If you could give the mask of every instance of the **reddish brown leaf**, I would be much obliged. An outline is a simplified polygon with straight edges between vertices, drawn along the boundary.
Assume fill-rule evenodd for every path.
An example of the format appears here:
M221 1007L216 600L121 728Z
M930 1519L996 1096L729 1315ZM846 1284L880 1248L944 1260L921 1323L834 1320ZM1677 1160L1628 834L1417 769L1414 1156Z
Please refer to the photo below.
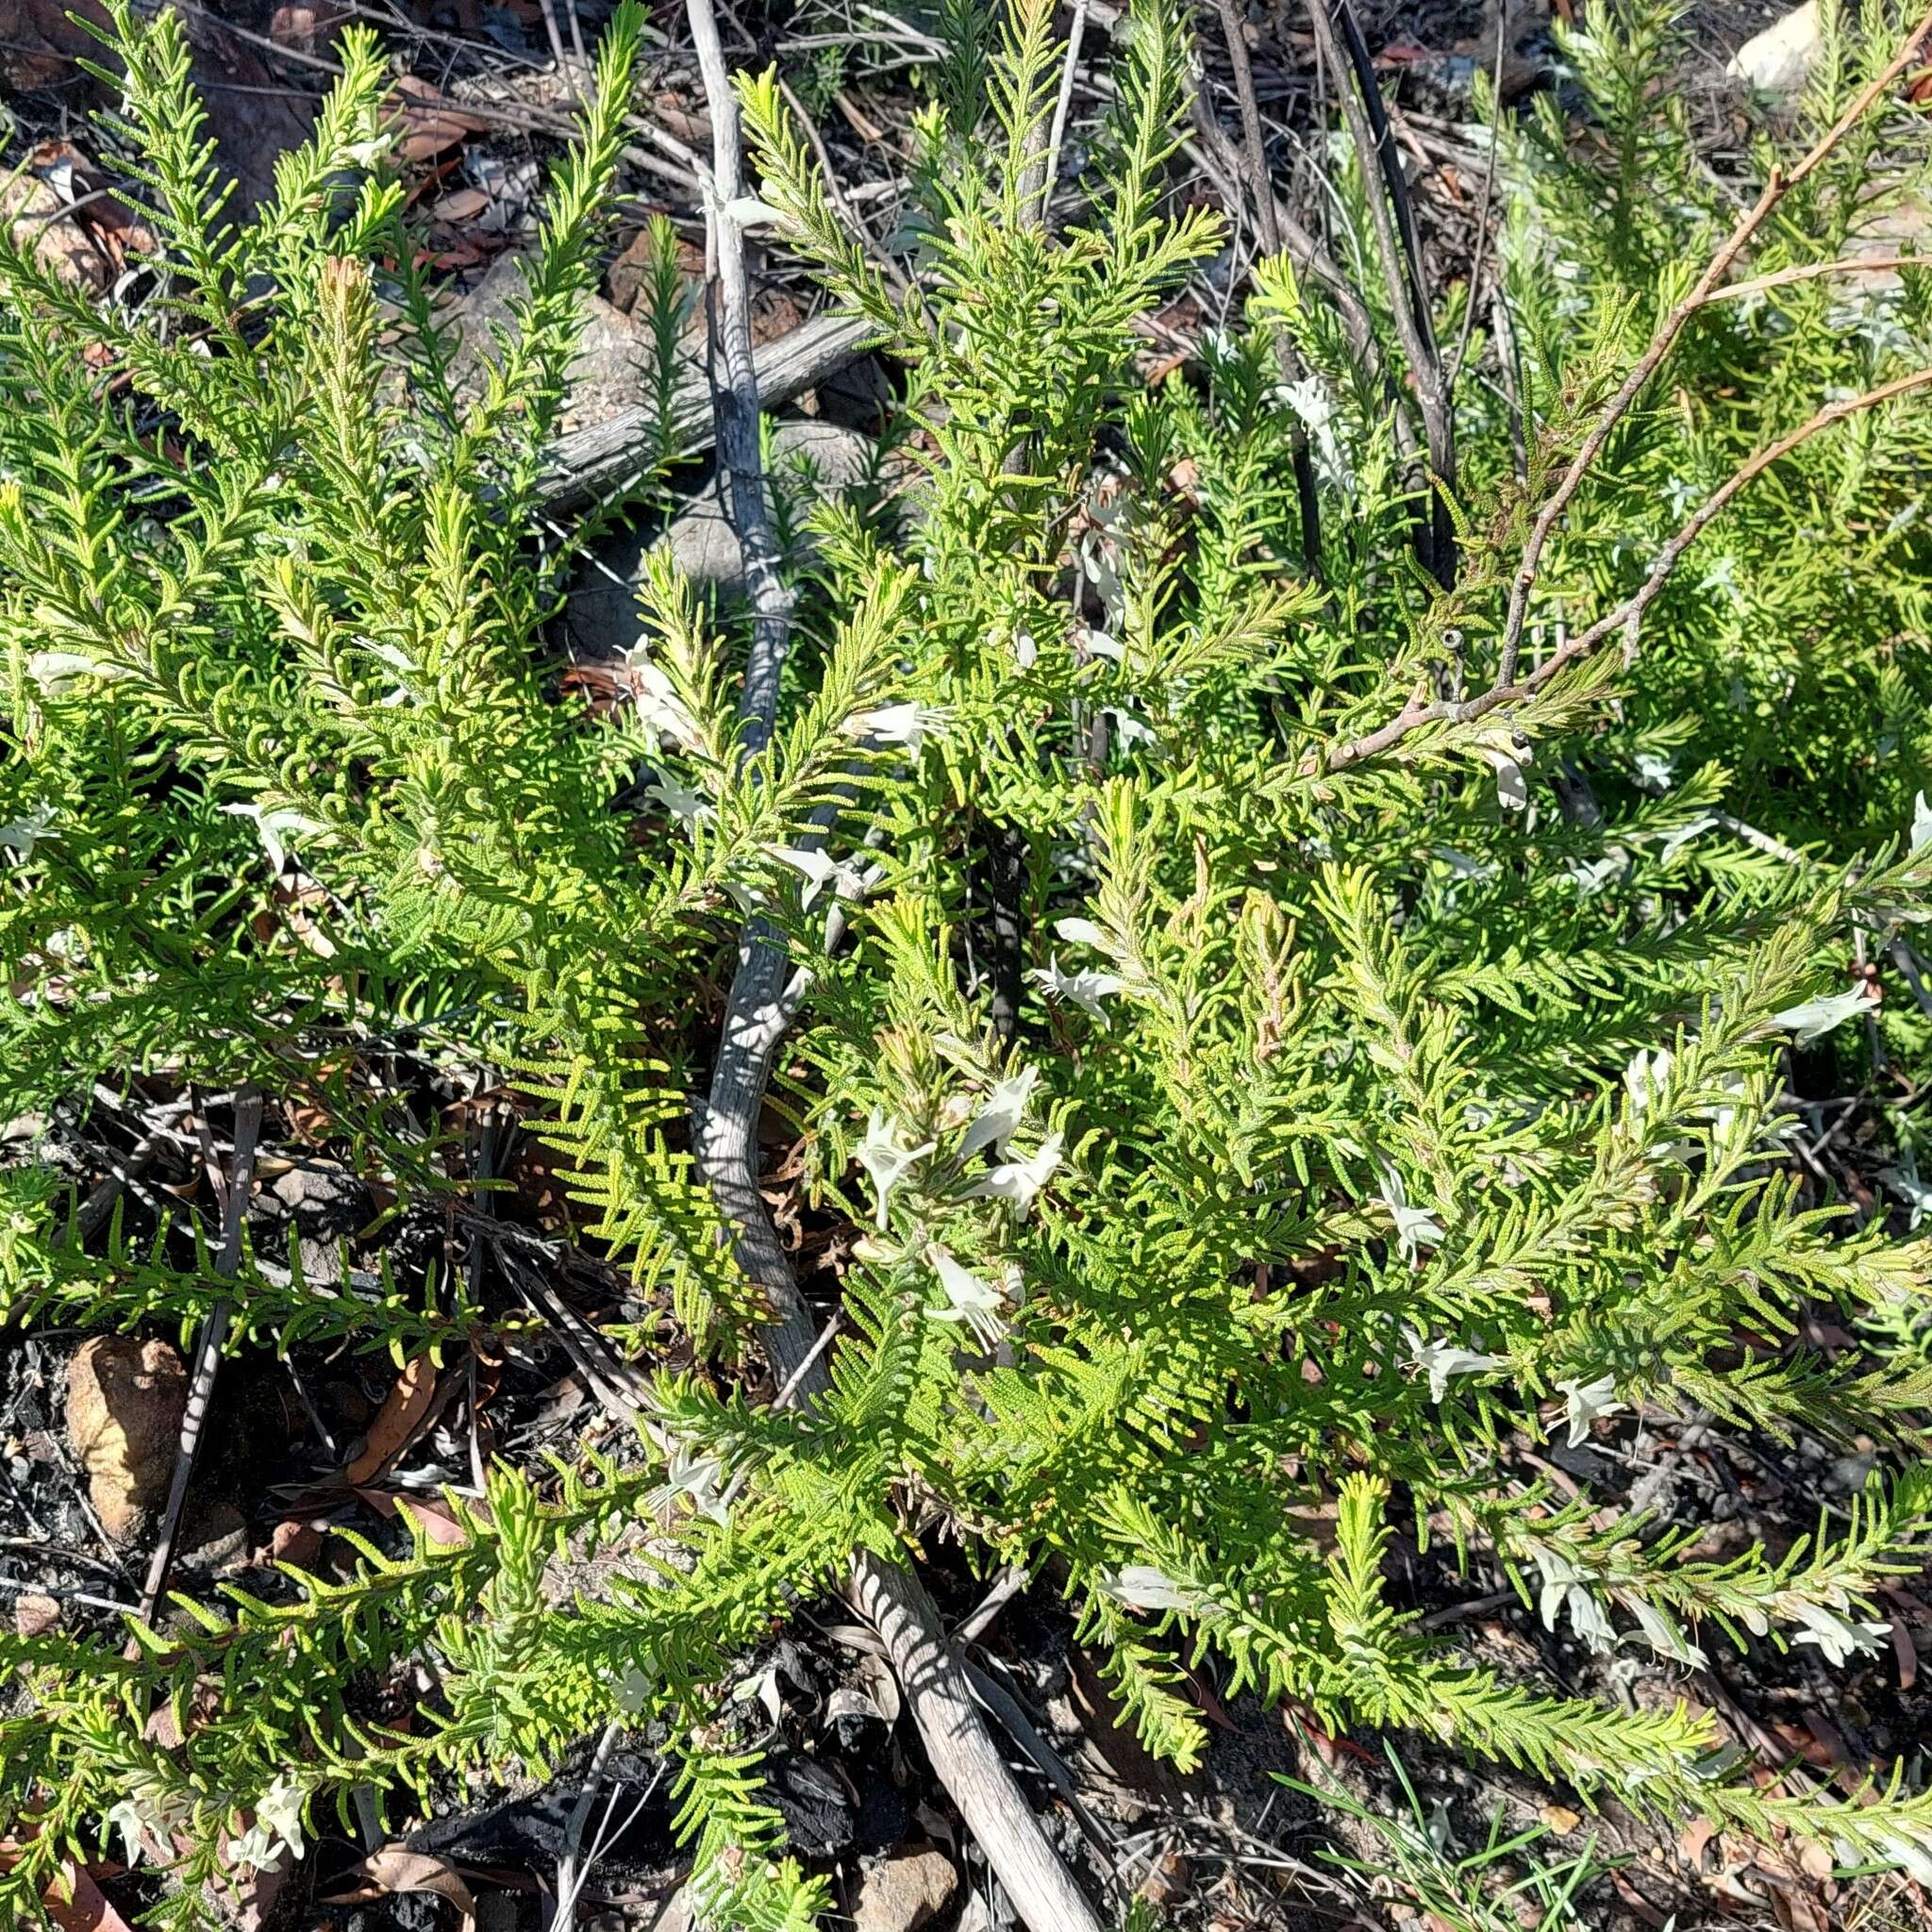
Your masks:
M358 1486L357 1494L387 1521L400 1513L420 1523L430 1542L442 1547L458 1547L468 1541L468 1532L444 1498L432 1494L411 1493L407 1494ZM472 1507L487 1521L488 1507L479 1502Z
M445 194L434 204L431 212L434 218L444 223L458 224L474 219L490 208L490 197L480 190L473 188L461 188Z
M488 123L447 103L435 87L414 75L404 75L397 81L397 92L404 97L398 105L397 118L402 131L396 147L397 158L406 164L427 160L487 128Z
M70 1866L62 1880L45 1891L42 1900L51 1920L63 1932L133 1932L131 1927L85 1870Z
M1683 1829L1678 1838L1678 1851L1692 1870L1701 1873L1703 1869L1705 1852L1716 1833L1716 1826L1707 1819L1698 1818Z
M354 1487L365 1484L387 1470L405 1450L427 1418L436 1396L437 1372L427 1354L415 1358L407 1365L389 1392L369 1429L362 1450L346 1468L345 1476Z
M291 1518L276 1524L272 1536L268 1554L271 1561L288 1563L302 1569L312 1569L324 1547L324 1531L318 1524Z
M345 1874L346 1884L320 1901L325 1904L358 1904L399 1893L429 1893L457 1905L466 1929L474 1925L475 1901L466 1884L447 1860L394 1843L375 1851Z
M1895 1613L1890 1618L1890 1633L1899 1673L1899 1687L1902 1691L1909 1691L1915 1684L1918 1659L1914 1640L1903 1619Z
M1614 1888L1625 1906L1646 1925L1661 1930L1672 1921L1636 1890L1621 1871L1613 1870L1609 1874Z

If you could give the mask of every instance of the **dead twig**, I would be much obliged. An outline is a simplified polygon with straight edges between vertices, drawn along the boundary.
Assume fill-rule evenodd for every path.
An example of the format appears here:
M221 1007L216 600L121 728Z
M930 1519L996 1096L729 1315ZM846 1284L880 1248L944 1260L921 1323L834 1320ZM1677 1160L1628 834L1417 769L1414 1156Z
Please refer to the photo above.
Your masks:
M195 1465L223 1345L230 1321L232 1303L225 1297L210 1310L202 1326L168 1494L139 1610L139 1622L151 1626L166 1584L177 1545L188 1490ZM253 1086L244 1086L236 1095L233 1158L224 1199L224 1240L212 1271L223 1279L232 1278L239 1269L262 1112L262 1096Z
M1074 0L1062 74L1048 139L1038 193L1038 207L1042 222L1058 177L1064 135L1073 98L1075 74L1089 13L1089 0Z
M1251 62L1236 0L1216 0L1231 68L1242 128L1241 157L1249 198L1254 206L1257 236L1266 254L1272 258L1283 253L1282 225L1268 163ZM1291 458L1295 476L1305 559L1311 570L1318 564L1321 552L1319 497L1307 429L1297 416L1291 435ZM1293 383L1302 374L1298 354L1284 331L1276 331L1276 349L1284 383Z
M1100 1921L1049 1844L976 1708L960 1660L948 1644L929 1593L908 1569L865 1551L855 1557L847 1595L883 1641L936 1772L986 1854L1022 1921L1036 1932L1100 1932ZM687 10L712 124L714 147L707 197L713 298L708 306L721 451L731 475L731 515L744 553L755 635L738 708L742 754L752 756L770 742L791 618L791 596L779 575L760 462L743 242L733 206L741 193L738 114L710 0L688 0ZM782 1381L799 1374L801 1400L813 1401L832 1386L824 1359L810 1360L814 1326L758 1189L756 1123L796 990L781 940L760 920L744 929L709 1093L694 1124L699 1167L731 1232L737 1264L772 1314L764 1334L766 1353Z
M1391 750L1418 728L1433 723L1469 724L1502 707L1531 698L1572 663L1591 654L1611 634L1621 631L1634 638L1644 612L1663 589L1686 550L1726 506L1762 473L1822 430L1850 417L1932 385L1931 366L1863 393L1828 404L1792 432L1754 455L1699 507L1663 547L1640 589L1588 628L1569 637L1525 678L1497 684L1466 701L1428 701L1413 696L1400 713L1377 729L1316 756L1300 769L1305 777L1318 771L1337 772Z
M1457 480L1454 424L1431 318L1413 217L1378 86L1348 0L1334 0L1336 14L1329 14L1330 0L1308 0L1307 13L1322 58L1338 75L1337 93L1362 174L1364 193L1393 322L1413 386L1431 469L1430 515L1418 539L1429 570L1445 589L1454 583L1457 563L1454 529L1447 504ZM1337 37L1338 20L1347 47L1346 59Z
M1711 304L1757 295L1771 290L1832 275L1894 271L1907 266L1923 266L1924 258L1912 255L1868 255L1836 258L1827 261L1800 264L1728 285L1712 292L1707 300Z
M1496 8L1496 39L1492 71L1491 108L1492 120L1477 216L1474 250L1467 285L1464 318L1446 378L1452 408L1457 387L1465 363L1473 335L1490 233L1490 224L1501 139L1502 75L1506 41L1505 17L1508 8L1499 0Z

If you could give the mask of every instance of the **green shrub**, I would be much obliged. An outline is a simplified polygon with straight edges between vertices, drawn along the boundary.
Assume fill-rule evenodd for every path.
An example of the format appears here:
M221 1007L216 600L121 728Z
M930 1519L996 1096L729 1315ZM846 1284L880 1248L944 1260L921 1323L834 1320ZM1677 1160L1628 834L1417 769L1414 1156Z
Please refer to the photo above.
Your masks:
M358 1054L400 1027L455 1064L509 1066L574 1176L580 1240L621 1261L697 1348L698 1368L653 1379L654 1444L625 1464L502 1469L466 1541L365 1547L347 1582L292 1574L274 1604L233 1589L160 1632L0 1639L32 1707L0 1722L12 1838L0 1899L24 1911L110 1822L154 1857L173 1839L166 1923L200 1923L239 1858L347 1819L358 1788L426 1805L446 1771L532 1769L613 1718L658 1725L680 1767L701 1881L723 1920L801 1924L826 1902L783 1856L723 1690L736 1657L863 1547L896 1552L938 1526L986 1566L1016 1562L1061 1590L1150 1750L1186 1768L1199 1759L1184 1666L1216 1656L1233 1688L1295 1697L1330 1724L1401 1726L1639 1809L1793 1833L1855 1861L1932 1861L1932 1798L1770 1793L1730 1774L1712 1720L1688 1704L1628 1710L1510 1681L1427 1636L1390 1600L1382 1560L1394 1525L1491 1559L1593 1648L1633 1645L1686 1667L1729 1643L1814 1643L1835 1664L1875 1645L1874 1589L1920 1564L1932 1532L1932 1480L1916 1462L1874 1480L1851 1519L1782 1554L1696 1555L1697 1531L1562 1502L1524 1483L1507 1447L1648 1408L1918 1453L1932 1375L1910 1349L1932 1250L1807 1206L1779 1110L1793 1041L1864 1052L1848 951L1924 916L1932 820L1912 798L1925 780L1927 538L1919 507L1932 452L1923 394L1850 408L1734 501L1635 623L1563 658L1552 626L1574 640L1636 591L1696 503L1836 394L1848 402L1930 362L1925 283L1790 279L1693 317L1554 530L1528 605L1523 678L1484 696L1536 510L1607 398L1773 167L1806 150L1899 44L1876 8L1841 33L1797 124L1724 181L1697 155L1657 82L1672 39L1652 9L1609 10L1564 42L1597 117L1579 137L1550 110L1504 139L1508 358L1526 421L1522 481L1500 366L1478 334L1460 383L1459 578L1441 593L1412 551L1420 444L1384 295L1350 297L1374 334L1352 341L1350 301L1268 263L1243 325L1152 389L1137 371L1137 324L1222 243L1216 221L1166 210L1189 46L1160 0L1140 0L1117 64L1118 108L1098 144L1091 214L1062 233L1028 221L1024 180L1061 51L1041 0L994 28L962 8L917 169L924 214L919 291L883 286L823 201L769 81L745 89L762 194L833 292L874 322L908 368L920 473L904 525L823 511L772 744L741 759L733 712L745 628L658 568L635 703L599 720L552 690L542 647L558 575L533 538L542 464L619 146L638 17L614 22L515 328L480 396L463 394L412 258L367 38L275 198L245 229L229 227L186 77L179 26L115 15L125 133L167 253L159 288L137 312L83 300L11 246L0 256L0 578L10 719L0 793L0 1109L39 1109L136 1071L318 1101L408 1202L451 1189ZM782 1074L814 1200L855 1230L824 1398L759 1406L727 1374L757 1319L691 1163L688 1118L717 1014L701 990L721 982L742 911L762 912L790 944L796 1034ZM232 1281L151 1244L79 1237L61 1191L33 1168L5 1174L0 1282L15 1317L100 1326L193 1323L232 1296L238 1340L459 1351L491 1323L458 1288ZM1831 260L1875 192L1924 192L1926 125L1888 95L1774 207L1746 274ZM556 1604L545 1577L558 1550L622 1541L630 1555L596 1599ZM433 1689L408 1732L365 1714L370 1674L421 1658ZM1797 1341L1807 1308L1882 1316L1870 1354L1827 1359ZM1293 484L1294 441L1311 445L1323 507L1311 574ZM1890 1002L1875 1023L1899 1054L1919 1050ZM150 1715L171 1704L177 1750L150 1741Z

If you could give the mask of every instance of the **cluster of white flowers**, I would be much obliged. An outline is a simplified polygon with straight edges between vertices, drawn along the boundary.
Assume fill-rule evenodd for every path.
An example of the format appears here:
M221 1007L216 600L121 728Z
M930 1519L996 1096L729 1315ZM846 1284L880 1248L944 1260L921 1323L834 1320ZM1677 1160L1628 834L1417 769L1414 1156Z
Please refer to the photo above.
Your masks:
M304 1812L308 1794L285 1775L243 1807L252 1814L253 1824L226 1845L225 1857L230 1867L249 1871L268 1870L286 1858L300 1859L305 1850ZM171 1857L175 1834L191 1821L192 1807L183 1796L143 1785L124 1795L107 1813L103 1825L120 1835L126 1865L134 1868L146 1857Z
M995 1200L1008 1208L1016 1223L1027 1220L1036 1200L1062 1161L1063 1134L1050 1131L1031 1156L1012 1157L1008 1145L1023 1124L1039 1075L1036 1067L1026 1067L995 1082L963 1130L940 1179L941 1193L953 1201ZM1024 1285L1017 1267L1008 1263L991 1282L963 1265L941 1241L924 1241L920 1251L939 1288L943 1302L929 1310L932 1319L965 1324L984 1345L992 1349L1004 1334L1008 1311L1024 1302ZM940 1151L938 1138L918 1139L882 1108L874 1108L865 1135L853 1152L871 1178L875 1198L875 1226L882 1231L888 1226L891 1198L915 1170ZM991 1154L995 1164L968 1182L964 1164L981 1153Z

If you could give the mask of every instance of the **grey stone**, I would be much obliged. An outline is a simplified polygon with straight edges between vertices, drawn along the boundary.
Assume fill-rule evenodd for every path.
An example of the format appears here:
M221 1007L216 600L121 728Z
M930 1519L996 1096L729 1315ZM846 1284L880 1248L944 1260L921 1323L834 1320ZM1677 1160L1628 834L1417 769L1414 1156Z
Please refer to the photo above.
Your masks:
M1758 92L1789 98L1804 90L1822 47L1819 0L1807 1L1787 13L1741 46L1725 70L1734 78L1744 79Z
M649 346L624 313L597 295L585 297L585 319L578 350L568 374L565 401L558 426L564 432L597 424L643 400L647 392ZM494 331L512 327L511 304L526 288L521 256L500 255L475 288L464 297L455 320L462 337L453 374L459 391L468 395L481 391L485 364L498 359Z
M567 602L566 618L573 651L581 658L599 663L620 658L639 641L642 631L635 596L646 556L664 545L691 583L728 595L742 593L742 554L727 515L722 477L717 471L665 527L613 533L580 568ZM858 431L809 419L775 423L771 433L774 477L799 513L817 496L844 492L867 481L874 464L875 445Z

